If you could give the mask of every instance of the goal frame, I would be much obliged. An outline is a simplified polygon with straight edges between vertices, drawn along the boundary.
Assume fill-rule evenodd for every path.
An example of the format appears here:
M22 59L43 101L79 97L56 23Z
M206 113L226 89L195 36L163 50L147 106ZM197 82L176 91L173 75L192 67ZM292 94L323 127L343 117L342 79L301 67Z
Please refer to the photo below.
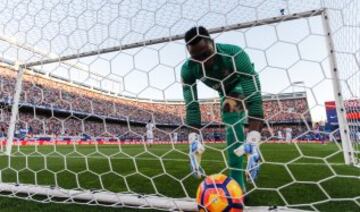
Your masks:
M85 201L105 202L109 204L119 204L142 207L144 208L153 207L165 210L170 210L193 211L197 210L197 205L193 199L178 199L154 196L141 196L132 194L120 193L114 193L106 191L101 191L97 192L86 190L70 190L59 188L52 188L44 186L34 185L17 185L4 183L0 183L0 192L10 192L13 194L24 194L30 196L35 195L41 195L49 197L54 197L74 199ZM345 163L350 165L355 163L353 149L352 149L348 123L346 117L346 113L340 85L333 40L331 34L328 15L326 8L308 11L269 18L209 29L210 34L242 29L252 27L271 24L316 16L321 16L326 36L331 72L333 86L337 108L336 109L339 121L340 132ZM54 63L62 63L66 64L70 60L119 51L179 40L184 38L184 34L171 36L154 39L107 48L63 56L49 55L43 55L47 59L26 63L12 62L1 60L17 70L16 88L13 100L11 118L9 127L5 154L10 157L12 150L16 120L18 113L19 103L23 76L26 71L36 66ZM23 48L20 44L18 47Z
M346 119L346 112L342 95L342 90L339 81L338 68L335 53L333 39L331 35L331 28L329 22L329 17L325 8L307 11L257 20L220 27L212 28L208 30L210 34L213 34L230 31L270 24L289 21L297 19L306 18L317 16L321 16L324 30L326 34L326 43L329 55L329 59L331 70L333 89L335 96L337 115L339 121L339 125L341 140L347 142L342 142L342 146L344 154L344 160L347 165L355 164L354 151L351 144L350 132L347 120ZM15 66L18 71L18 79L22 78L23 73L25 69L29 69L35 66L45 65L58 62L78 68L75 64L67 62L70 60L98 55L135 48L148 46L151 45L184 39L184 33L172 36L146 40L142 42L138 42L101 49L94 51L90 51L62 56L50 55L50 58L42 60L21 64L16 61ZM9 137L6 149L6 154L10 154L13 141L13 137ZM47 56L47 55L38 50L26 46L25 49L36 52L42 56ZM20 97L20 94L15 93L14 100L14 105L17 105ZM14 129L10 129L16 124L12 123L9 129L9 133L14 131ZM10 40L19 47L22 47L17 42ZM6 40L8 39L0 38L2 40ZM13 105L14 109L18 107Z

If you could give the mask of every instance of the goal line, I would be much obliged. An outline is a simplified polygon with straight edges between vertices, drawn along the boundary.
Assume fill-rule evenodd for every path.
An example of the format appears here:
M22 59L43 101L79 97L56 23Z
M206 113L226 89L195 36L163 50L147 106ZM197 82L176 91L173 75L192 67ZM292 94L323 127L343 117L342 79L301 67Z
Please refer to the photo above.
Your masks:
M150 195L143 195L127 193L118 193L106 192L99 190L75 190L33 185L17 185L6 183L0 183L0 192L10 192L14 195L11 197L17 197L17 195L27 195L29 198L35 195L40 196L45 196L48 198L56 198L60 199L65 198L64 203L71 202L97 202L95 203L111 206L123 206L141 208L148 208L171 211L198 211L197 205L194 199L188 198L173 198ZM258 206L254 207L245 207L245 211L254 212L267 211L298 212L304 211L303 210L287 208L288 207L267 206L263 207Z

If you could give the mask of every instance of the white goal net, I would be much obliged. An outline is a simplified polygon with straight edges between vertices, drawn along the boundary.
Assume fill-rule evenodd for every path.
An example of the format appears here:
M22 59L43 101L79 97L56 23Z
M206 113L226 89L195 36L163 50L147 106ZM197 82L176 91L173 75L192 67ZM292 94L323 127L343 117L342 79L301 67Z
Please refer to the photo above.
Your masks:
M321 211L340 210L359 210L360 203L360 1L355 0L122 0L14 0L0 3L0 195L4 197L16 197L44 203L50 202L165 210L193 211L198 209L194 199L200 181L192 176L189 165L187 136L191 130L184 120L186 116L182 90L181 67L189 57L183 34L193 26L203 26L207 28L215 42L237 45L248 54L260 79L265 124L262 132L260 173L256 180L248 180L246 184L246 209L260 210L276 205L285 210L295 209ZM231 127L222 122L218 93L198 81L198 93L202 120L200 133L206 148L202 162L206 174L224 173L229 176L225 127ZM154 128L150 135L146 126L149 122ZM244 160L244 167L237 167L241 171L247 172Z

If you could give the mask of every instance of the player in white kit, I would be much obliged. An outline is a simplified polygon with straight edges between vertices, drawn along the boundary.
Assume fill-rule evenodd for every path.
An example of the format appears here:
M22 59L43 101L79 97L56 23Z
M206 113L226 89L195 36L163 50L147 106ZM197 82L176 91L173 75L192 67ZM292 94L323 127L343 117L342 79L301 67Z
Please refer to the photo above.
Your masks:
M155 127L151 120L150 119L146 125L146 138L147 144L150 148L152 146L153 140L154 139L153 136L153 128Z
M278 138L281 142L283 139L283 134L281 130L278 130L277 135L278 133Z
M175 132L173 134L173 142L176 144L178 140L178 134L179 133Z
M360 144L360 131L356 132L356 139L358 144ZM359 130L360 130L360 129L359 128Z
M292 128L288 127L285 129L285 141L287 142L291 142L292 138Z

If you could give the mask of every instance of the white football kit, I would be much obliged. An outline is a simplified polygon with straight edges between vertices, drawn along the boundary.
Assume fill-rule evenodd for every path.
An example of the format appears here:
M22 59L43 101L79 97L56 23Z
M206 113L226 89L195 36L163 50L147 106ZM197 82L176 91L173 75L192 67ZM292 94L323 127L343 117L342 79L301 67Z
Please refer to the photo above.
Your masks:
M278 134L278 138L279 140L283 140L283 135L281 131L279 129Z
M173 139L174 143L177 143L178 139L178 134L176 131L173 135Z
M285 129L286 133L286 139L285 137L286 141L287 142L291 142L292 138L292 128L287 128Z
M146 126L146 139L148 143L153 143L153 132L154 124L150 123L147 123Z

